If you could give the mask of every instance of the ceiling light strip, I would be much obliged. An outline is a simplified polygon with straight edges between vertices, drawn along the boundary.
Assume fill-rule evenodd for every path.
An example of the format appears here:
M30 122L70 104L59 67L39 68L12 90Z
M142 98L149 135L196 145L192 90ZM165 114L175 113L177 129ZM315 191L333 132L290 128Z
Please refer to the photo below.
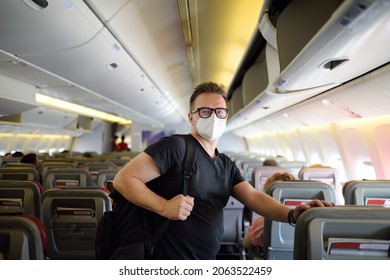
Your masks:
M63 111L74 113L81 115L99 119L111 122L116 123L127 125L131 124L131 120L103 112L73 103L55 98L37 93L36 94L36 102L41 105Z

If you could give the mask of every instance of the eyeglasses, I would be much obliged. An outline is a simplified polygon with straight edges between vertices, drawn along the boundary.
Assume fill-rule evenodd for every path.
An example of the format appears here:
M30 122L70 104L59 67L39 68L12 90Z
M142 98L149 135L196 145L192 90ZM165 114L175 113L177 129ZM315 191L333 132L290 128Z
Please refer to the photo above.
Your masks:
M211 115L214 110L216 116L221 119L223 119L227 118L229 109L225 108L216 108L214 109L206 107L201 107L196 110L191 111L192 114L198 112L200 118L209 118Z

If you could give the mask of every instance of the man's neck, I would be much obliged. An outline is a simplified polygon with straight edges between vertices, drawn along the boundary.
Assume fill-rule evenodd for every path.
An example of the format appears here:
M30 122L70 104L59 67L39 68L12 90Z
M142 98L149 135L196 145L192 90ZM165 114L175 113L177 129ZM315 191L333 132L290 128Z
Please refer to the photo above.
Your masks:
M211 158L215 158L217 156L216 152L216 148L218 143L218 141L210 141L203 138L198 134L194 132L191 133L191 134L200 144L209 155Z

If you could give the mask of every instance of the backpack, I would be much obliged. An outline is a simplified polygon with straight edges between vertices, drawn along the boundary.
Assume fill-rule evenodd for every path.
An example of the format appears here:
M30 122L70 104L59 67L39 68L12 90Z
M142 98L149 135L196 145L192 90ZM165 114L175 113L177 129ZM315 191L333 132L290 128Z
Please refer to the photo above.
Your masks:
M167 228L169 224L170 220L166 219L153 234L149 230L145 215L147 210L132 203L123 197L118 191L115 190L109 193L114 202L113 211L106 211L98 223L95 241L95 258L100 260L115 259L151 259L153 255L154 246ZM186 150L183 168L184 183L183 190L185 196L188 192L189 184L195 159L195 149L192 137L189 135L184 135L186 146ZM119 242L127 245L123 246L119 246Z

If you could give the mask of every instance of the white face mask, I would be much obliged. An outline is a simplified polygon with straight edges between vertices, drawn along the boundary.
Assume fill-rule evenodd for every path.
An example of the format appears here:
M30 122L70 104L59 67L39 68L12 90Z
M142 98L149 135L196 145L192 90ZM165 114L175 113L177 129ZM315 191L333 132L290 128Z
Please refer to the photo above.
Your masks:
M213 112L209 118L199 118L196 123L195 127L201 137L207 140L212 141L216 141L221 137L224 132L226 128L226 119L221 119L217 117L216 116L214 112Z

